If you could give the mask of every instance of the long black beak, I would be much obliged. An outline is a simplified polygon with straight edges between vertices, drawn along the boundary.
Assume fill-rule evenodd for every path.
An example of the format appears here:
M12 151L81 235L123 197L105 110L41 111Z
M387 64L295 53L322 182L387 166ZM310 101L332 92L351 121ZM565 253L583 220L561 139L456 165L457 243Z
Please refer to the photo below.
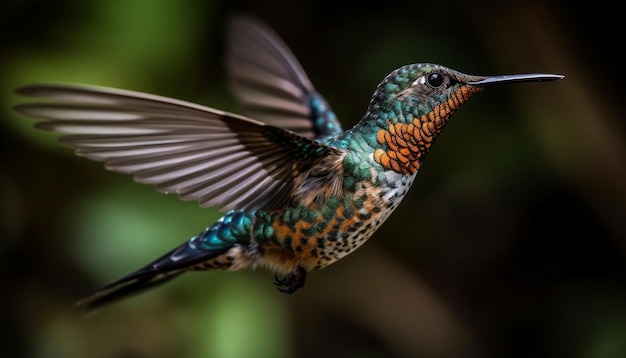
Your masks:
M534 82L551 81L563 79L565 76L561 75L549 74L519 74L515 75L488 76L479 81L469 82L467 84L478 87L488 87L498 85L521 82Z

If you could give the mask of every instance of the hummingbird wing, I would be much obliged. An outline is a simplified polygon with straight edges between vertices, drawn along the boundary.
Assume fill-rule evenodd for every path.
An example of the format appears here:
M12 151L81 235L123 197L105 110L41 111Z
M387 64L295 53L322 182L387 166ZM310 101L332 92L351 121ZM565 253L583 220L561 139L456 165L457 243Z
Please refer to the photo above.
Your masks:
M281 39L266 25L250 17L238 16L230 20L228 43L227 66L232 92L240 104L245 115L275 126L288 129L304 137L320 139L337 135L343 132L342 126L326 101L314 88L298 61Z
M187 102L149 94L109 88L71 85L30 85L15 90L19 94L46 100L16 106L15 110L25 115L45 120L36 124L37 128L62 133L61 142L76 149L76 154L104 163L108 170L131 174L137 182L156 185L157 190L166 193L176 193L182 200L197 200L202 207L218 206L220 210L269 210L283 207L291 197L312 196L323 183L317 184L321 164L325 170L336 170L334 163L339 163L343 156L341 151L283 129L238 115Z

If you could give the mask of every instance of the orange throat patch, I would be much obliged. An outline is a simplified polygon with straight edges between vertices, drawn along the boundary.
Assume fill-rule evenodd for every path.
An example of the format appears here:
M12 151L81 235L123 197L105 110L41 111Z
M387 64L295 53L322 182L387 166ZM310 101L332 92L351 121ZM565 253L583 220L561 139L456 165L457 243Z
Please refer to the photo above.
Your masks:
M480 88L465 86L461 86L457 91L453 92L448 100L434 107L432 111L418 118L413 118L413 123L393 123L388 121L387 129L380 129L376 135L377 142L387 149L376 149L373 154L374 160L388 170L404 174L413 174L418 171L424 158L435 139L454 112L475 93L481 90Z

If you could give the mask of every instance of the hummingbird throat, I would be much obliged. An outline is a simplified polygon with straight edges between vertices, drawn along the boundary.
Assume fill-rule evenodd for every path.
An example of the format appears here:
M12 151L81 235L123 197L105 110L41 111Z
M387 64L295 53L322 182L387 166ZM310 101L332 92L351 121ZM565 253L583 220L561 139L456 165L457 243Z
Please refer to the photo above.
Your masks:
M376 135L377 142L384 146L384 150L378 147L373 154L374 160L388 170L404 174L412 174L416 173L436 138L455 111L472 96L481 89L476 87L462 86L449 96L447 100L436 106L428 113L419 117L414 117L412 123L402 123L387 121L387 128L379 129Z

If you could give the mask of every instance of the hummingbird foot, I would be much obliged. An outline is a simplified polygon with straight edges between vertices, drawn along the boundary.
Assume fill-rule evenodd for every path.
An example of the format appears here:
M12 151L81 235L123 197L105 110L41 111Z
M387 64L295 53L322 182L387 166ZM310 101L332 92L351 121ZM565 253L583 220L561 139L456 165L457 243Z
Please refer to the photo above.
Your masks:
M307 271L303 268L298 266L287 275L282 278L275 277L274 283L277 287L279 291L290 294L303 287L305 282Z

